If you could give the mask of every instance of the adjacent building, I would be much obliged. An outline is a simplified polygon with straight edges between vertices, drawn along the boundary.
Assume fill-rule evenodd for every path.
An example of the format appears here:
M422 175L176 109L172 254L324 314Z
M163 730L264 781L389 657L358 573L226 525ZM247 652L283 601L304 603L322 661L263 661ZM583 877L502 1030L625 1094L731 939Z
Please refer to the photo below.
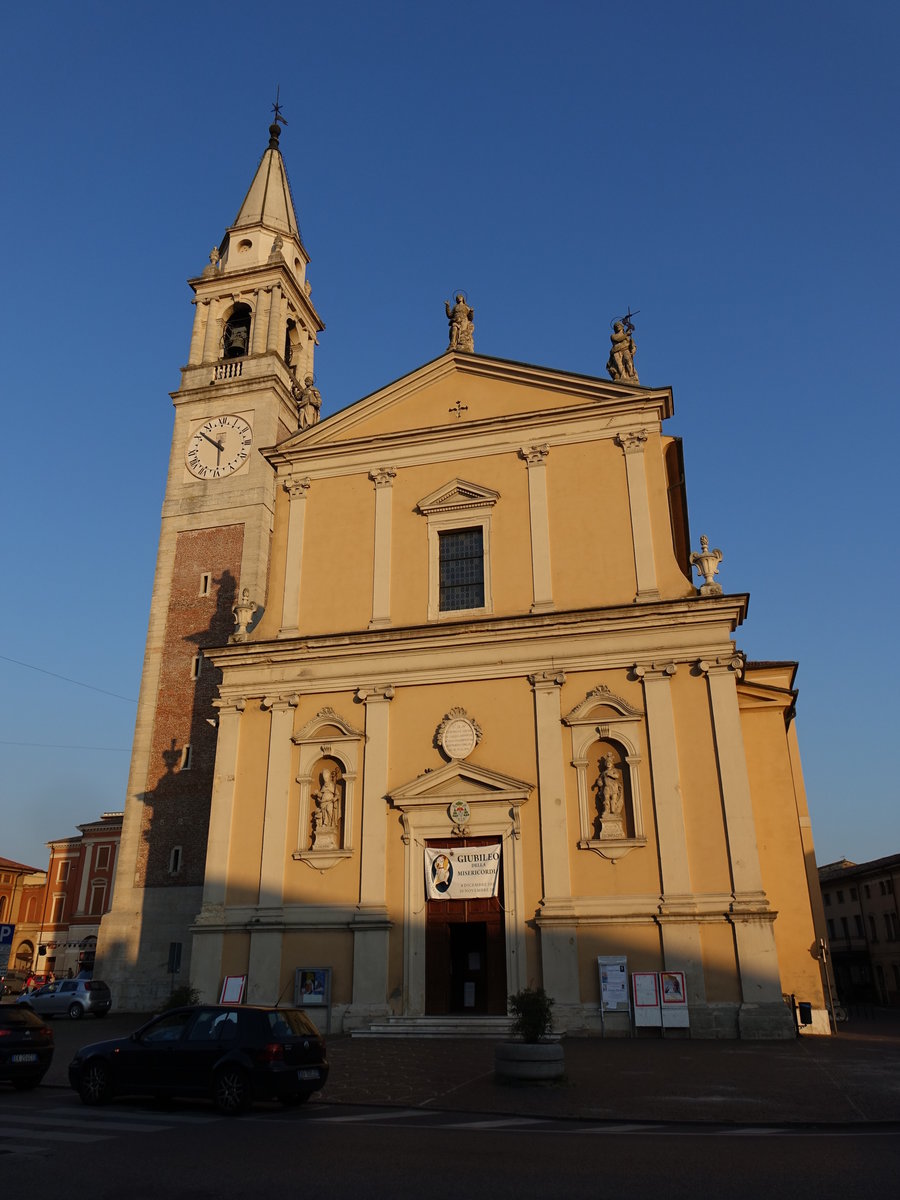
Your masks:
M819 874L833 975L840 1000L845 1004L868 1003L900 1007L900 908L897 903L900 892L900 855L894 855L859 864L845 859L819 867Z
M606 379L475 353L473 313L463 295L446 304L450 343L435 357L324 420L313 361L323 323L315 308L276 125L235 221L196 279L190 351L174 401L175 422L114 903L102 924L99 959L121 1007L147 1008L168 993L174 963L207 1000L218 996L225 977L244 976L251 1001L295 996L301 979L327 988L333 1029L504 1015L508 993L539 983L553 996L560 1029L600 1029L598 956L623 955L630 971L683 971L694 1033L707 1036L792 1036L784 992L812 1003L815 1029L828 1032L810 891L815 860L794 725L796 663L748 661L736 639L749 597L724 593L714 577L722 555L705 540L691 553L681 441L666 429L675 412L671 389L640 385L629 321L616 325Z
M49 863L46 871L21 866L8 922L15 925L14 943L10 954L9 967L18 971L52 972L58 976L93 968L101 917L110 907L123 816L122 812L107 812L97 820L77 826L78 836L51 841ZM0 859L0 880L13 873Z

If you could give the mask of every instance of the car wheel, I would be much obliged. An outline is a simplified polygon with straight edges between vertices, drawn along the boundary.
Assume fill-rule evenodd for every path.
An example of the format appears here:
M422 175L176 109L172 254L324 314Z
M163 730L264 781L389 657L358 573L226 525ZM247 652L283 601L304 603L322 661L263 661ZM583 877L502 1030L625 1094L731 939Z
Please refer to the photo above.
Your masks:
M69 1007L67 1011L69 1017L73 1020L78 1020L84 1015L84 1007L79 1002L73 1002Z
M213 1097L216 1108L225 1115L232 1116L241 1114L249 1108L251 1101L251 1093L249 1077L243 1069L235 1065L229 1065L221 1068L217 1073L214 1080Z
M82 1102L87 1105L99 1105L107 1102L112 1096L113 1091L111 1074L108 1066L99 1059L88 1063L84 1068L78 1091Z

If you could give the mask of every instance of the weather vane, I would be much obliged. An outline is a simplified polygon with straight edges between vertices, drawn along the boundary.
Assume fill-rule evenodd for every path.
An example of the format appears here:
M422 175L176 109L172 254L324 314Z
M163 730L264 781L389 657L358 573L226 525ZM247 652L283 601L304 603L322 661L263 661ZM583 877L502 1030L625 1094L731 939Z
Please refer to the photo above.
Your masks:
M276 100L272 106L274 117L273 123L277 124L279 122L283 125L287 125L286 119L281 115L280 96L280 85L277 85L276 92Z

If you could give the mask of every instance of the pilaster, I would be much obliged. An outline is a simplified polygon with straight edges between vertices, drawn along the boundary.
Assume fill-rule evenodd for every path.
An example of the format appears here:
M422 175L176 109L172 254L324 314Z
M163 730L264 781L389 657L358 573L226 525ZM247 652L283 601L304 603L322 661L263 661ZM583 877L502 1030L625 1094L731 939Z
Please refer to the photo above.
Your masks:
M282 480L282 485L289 497L289 512L281 624L279 637L293 637L299 633L299 612L303 546L307 497L311 483L308 477L290 476Z
M624 450L637 588L635 602L646 602L660 599L656 576L651 517L644 453L648 437L646 429L622 433L616 436L616 442Z
M369 478L373 481L375 489L374 557L373 582L372 618L369 624L370 629L390 625L390 581L391 563L392 483L397 471L392 467L383 467L369 472Z
M538 785L544 905L552 908L558 902L567 900L571 895L569 852L560 696L565 677L563 672L544 671L529 676L534 695L537 744ZM577 922L554 921L541 929L541 951L543 986L559 1006L577 1004L580 999L577 947Z
M553 609L549 516L546 467L549 450L548 443L522 448L518 452L526 463L528 476L530 535L533 582L533 595L532 612L545 612Z
M388 1009L388 962L390 923L387 912L386 897L387 805L389 737L389 705L395 693L390 684L357 689L357 697L366 707L366 740L363 779L360 889L360 903L353 923L354 947L352 1006L347 1015L348 1027L370 1017L386 1013Z
M674 662L635 665L634 673L643 683L662 889L658 920L661 927L665 968L684 971L691 1004L705 1004L702 946L691 883L674 710L670 682L677 669Z
M294 711L299 704L299 695L265 697L262 703L271 713L259 895L259 908L281 908L283 893L286 850L291 838L288 828L288 814L291 779L291 760Z

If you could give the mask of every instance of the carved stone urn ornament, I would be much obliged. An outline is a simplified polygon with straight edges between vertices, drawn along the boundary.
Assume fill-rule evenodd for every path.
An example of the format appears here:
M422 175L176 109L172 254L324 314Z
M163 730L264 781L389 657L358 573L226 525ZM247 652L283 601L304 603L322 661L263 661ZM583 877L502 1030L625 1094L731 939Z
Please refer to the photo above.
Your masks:
M241 593L240 598L232 607L236 628L229 640L234 643L248 641L248 627L257 609L258 605L250 599L249 588L244 588Z
M699 588L699 594L706 596L717 596L722 595L723 587L714 581L714 577L718 571L718 567L723 557L722 552L718 549L710 550L708 536L701 535L700 542L701 548L699 552L693 552L690 557L690 562L704 578L704 582Z

